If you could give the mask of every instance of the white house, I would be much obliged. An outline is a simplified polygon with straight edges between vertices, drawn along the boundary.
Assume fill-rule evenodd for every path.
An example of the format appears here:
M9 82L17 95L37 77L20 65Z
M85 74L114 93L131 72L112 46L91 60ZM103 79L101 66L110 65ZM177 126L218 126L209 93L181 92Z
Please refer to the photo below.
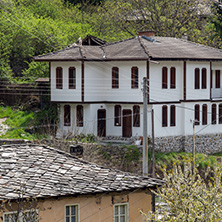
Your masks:
M182 39L155 36L153 31L139 33L136 37L117 42L101 45L91 44L73 45L62 50L41 56L35 57L35 61L49 61L50 67L51 102L57 103L60 108L60 123L58 131L60 135L93 134L98 136L131 137L141 136L143 131L143 101L142 84L144 76L148 78L148 134L151 135L151 109L154 109L154 123L156 142L160 148L163 143L165 147L170 143L175 143L175 149L191 142L191 136L193 132L193 121L196 120L195 130L198 138L201 134L201 141L207 141L211 138L217 146L216 150L220 149L222 129L222 79L221 75L222 65L222 51L217 49L195 43ZM199 145L199 149L207 150L211 146ZM163 137L168 139L163 142Z

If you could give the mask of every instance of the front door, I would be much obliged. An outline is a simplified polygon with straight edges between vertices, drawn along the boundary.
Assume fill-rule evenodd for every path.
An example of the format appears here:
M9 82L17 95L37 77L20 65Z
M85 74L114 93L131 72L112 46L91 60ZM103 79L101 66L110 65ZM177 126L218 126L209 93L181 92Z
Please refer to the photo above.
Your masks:
M98 109L98 114L97 121L98 119L97 130L97 136L101 137L105 137L106 135L106 110L104 109L100 109L99 111Z
M123 137L131 137L132 135L132 111L128 109L124 110L123 111L123 132L122 130Z

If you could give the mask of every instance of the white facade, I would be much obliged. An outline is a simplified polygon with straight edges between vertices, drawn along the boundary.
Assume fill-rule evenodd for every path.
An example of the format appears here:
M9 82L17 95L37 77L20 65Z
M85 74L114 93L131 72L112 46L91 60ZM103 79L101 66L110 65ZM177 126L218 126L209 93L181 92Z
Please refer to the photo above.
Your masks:
M222 62L198 61L160 61L156 63L149 62L145 61L129 61L93 62L85 61L83 64L81 61L71 62L51 62L51 101L59 103L60 123L58 131L60 135L76 135L81 133L98 135L98 111L103 112L105 123L105 136L123 136L123 111L130 113L131 123L131 136L142 136L143 132L143 97L142 88L143 77L149 76L149 91L148 114L148 134L151 135L151 117L150 110L154 109L154 128L156 137L171 136L181 136L192 135L193 131L193 121L195 118L195 105L199 105L199 125L195 125L195 130L200 134L207 134L222 133L222 125L219 116L220 113L219 104L222 104L222 76L221 77L220 88L216 88L216 69L222 74ZM69 79L68 73L69 67L76 67L76 89L69 89L68 85ZM63 85L62 89L56 89L56 67L62 67L63 71ZM118 88L112 88L112 67L118 67L119 71ZM138 88L131 88L132 78L131 70L133 66L138 68ZM134 126L133 115L133 110L135 105L140 107L140 117L139 126ZM83 126L77 126L77 105L83 106ZM121 121L120 125L115 125L115 105L121 106ZM64 124L64 105L70 105L70 124ZM171 88L170 84L172 79L170 72L172 66L176 69L175 88ZM163 67L167 67L167 88L162 88L163 74ZM199 80L199 89L195 89L195 71L198 67L200 71ZM216 103L216 124L212 124L212 105ZM165 126L163 126L163 106L167 106L167 117ZM202 70L206 69L206 87L202 87ZM207 105L207 121L205 116L203 121L203 105ZM172 116L171 109L175 105L175 114L173 115L175 119L175 124L172 124Z

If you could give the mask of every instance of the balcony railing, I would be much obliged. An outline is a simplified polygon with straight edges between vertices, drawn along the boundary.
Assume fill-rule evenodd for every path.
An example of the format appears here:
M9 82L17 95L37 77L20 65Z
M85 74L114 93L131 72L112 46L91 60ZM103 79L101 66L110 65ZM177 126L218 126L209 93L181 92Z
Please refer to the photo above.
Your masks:
M212 88L211 91L211 95L212 99L222 98L222 88Z

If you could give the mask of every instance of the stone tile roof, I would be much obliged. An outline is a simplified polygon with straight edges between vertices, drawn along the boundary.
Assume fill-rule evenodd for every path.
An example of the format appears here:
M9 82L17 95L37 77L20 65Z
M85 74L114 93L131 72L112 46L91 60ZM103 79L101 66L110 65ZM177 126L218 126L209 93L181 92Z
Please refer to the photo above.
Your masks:
M87 162L72 156L70 154L48 147L38 145L22 144L16 144L12 145L4 145L0 146L0 200L5 199L14 199L18 198L18 190L21 189L21 184L24 184L26 192L25 191L25 196L50 197L56 196L98 193L118 191L131 190L146 188L154 188L163 184L163 181L156 179L134 175L126 172L110 169Z
M104 61L113 60L144 60L148 59L161 60L217 60L222 61L222 50L217 49L181 39L166 37L154 37L154 39L146 38L137 36L137 37L132 38L117 42L111 43L101 46L89 46L85 45L81 46L74 44L74 45L63 50L41 56L38 56L33 59L36 61L68 61L83 60L96 61L100 60Z

